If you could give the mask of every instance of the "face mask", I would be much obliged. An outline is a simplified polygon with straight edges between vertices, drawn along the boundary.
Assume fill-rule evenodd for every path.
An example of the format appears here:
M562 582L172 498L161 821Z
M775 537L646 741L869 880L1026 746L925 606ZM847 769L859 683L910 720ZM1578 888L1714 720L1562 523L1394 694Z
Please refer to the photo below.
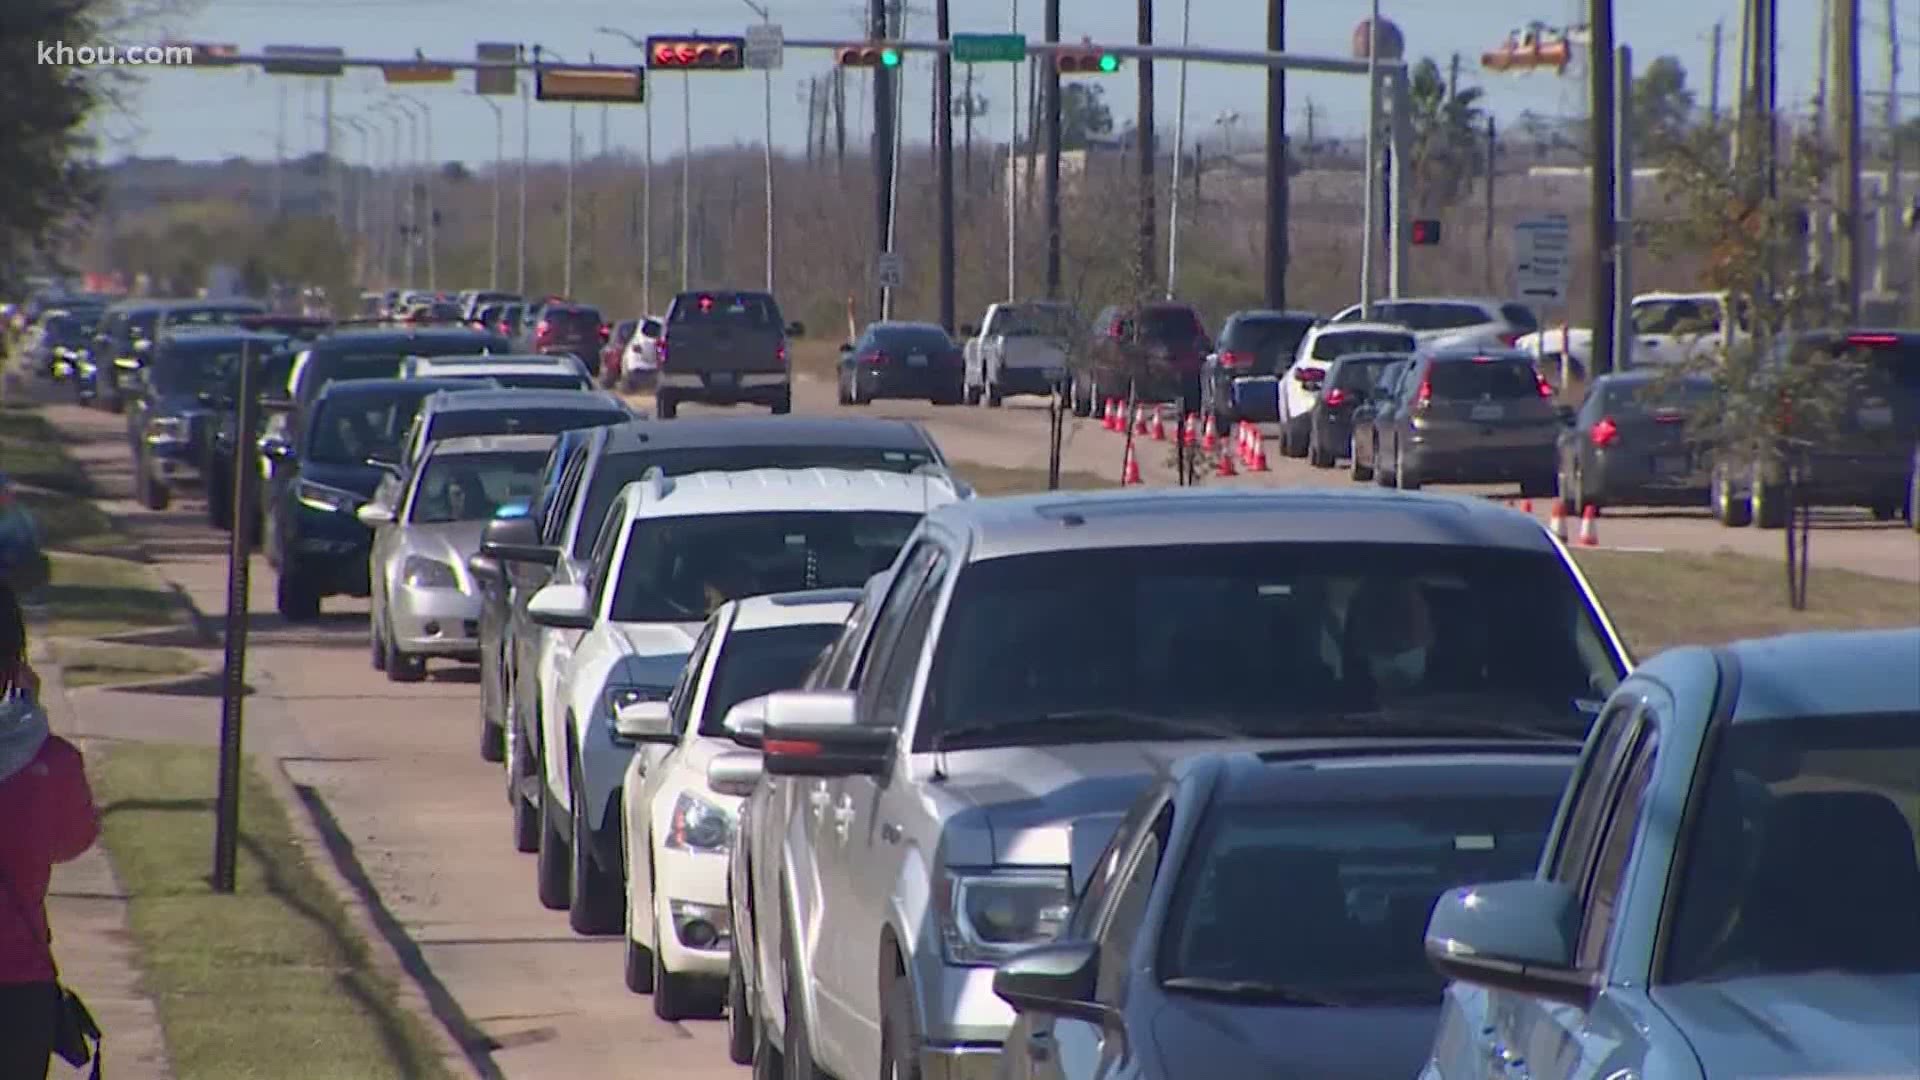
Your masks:
M1426 647L1415 647L1399 653L1372 657L1369 661L1370 671L1377 686L1407 688L1418 683L1424 677L1427 659Z

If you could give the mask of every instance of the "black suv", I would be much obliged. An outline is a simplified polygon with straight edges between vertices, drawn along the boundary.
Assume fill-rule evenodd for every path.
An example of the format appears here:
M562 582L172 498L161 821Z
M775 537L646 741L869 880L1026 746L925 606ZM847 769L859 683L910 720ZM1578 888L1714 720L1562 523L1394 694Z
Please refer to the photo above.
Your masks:
M129 438L135 465L134 489L139 503L151 510L166 510L175 488L199 485L210 478L205 474L223 417L232 408L242 357L251 357L261 370L274 357L284 355L288 340L280 335L227 327L165 332L138 371L128 402Z
M1204 358L1214 349L1197 312L1191 305L1177 302L1161 302L1142 305L1107 307L1094 322L1086 356L1073 373L1071 395L1075 415L1086 416L1096 412L1106 398L1128 398L1130 385L1137 400L1144 402L1180 402L1183 413L1197 409L1201 399L1200 378Z
M1314 313L1261 310L1249 310L1231 314L1220 332L1217 348L1203 362L1200 412L1212 415L1223 432L1239 420L1274 422L1279 418L1279 381L1309 330L1320 320Z

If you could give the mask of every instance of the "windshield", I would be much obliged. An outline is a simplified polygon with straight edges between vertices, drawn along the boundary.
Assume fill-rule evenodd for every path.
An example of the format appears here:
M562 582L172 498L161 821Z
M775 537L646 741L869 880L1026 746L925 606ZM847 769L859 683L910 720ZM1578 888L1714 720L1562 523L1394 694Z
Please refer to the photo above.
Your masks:
M1283 357L1291 358L1297 352L1300 343L1313 326L1312 319L1247 318L1234 321L1224 334L1220 346L1224 350L1239 352L1251 352L1266 361Z
M1632 414L1646 414L1679 411L1692 412L1712 402L1716 393L1716 386L1707 379L1686 379L1673 381L1662 380L1635 384L1620 384L1606 385L1601 396L1600 408Z
M215 348L169 344L161 349L148 366L147 378L156 392L169 395L209 392L225 388L238 371L241 353L240 348L224 345Z
M516 374L435 372L434 378L470 379L478 381L490 381L502 388L513 389L587 390L595 388L590 381L578 375L559 373L522 373Z
M1718 332L1721 328L1719 303L1712 301L1683 299L1679 300L1643 300L1632 304L1631 315L1635 333L1641 335L1700 334Z
M262 314L264 310L258 307L210 307L206 308L174 309L166 313L165 322L169 328L187 326L236 325L248 318Z
M1426 924L1439 895L1456 886L1529 876L1536 867L1555 813L1557 792L1525 796L1464 797L1422 794L1391 802L1312 804L1226 802L1209 809L1183 867L1161 945L1162 980L1278 987L1305 998L1337 1004L1383 1001L1397 1004L1438 1003L1446 981L1430 966L1423 947Z
M1329 361L1354 353L1411 353L1415 348L1415 342L1409 333L1389 331L1338 331L1323 333L1315 338L1310 357L1316 360Z
M1135 717L1203 721L1223 733L1259 737L1380 732L1510 734L1579 739L1624 669L1566 564L1553 552L1415 544L1286 542L1130 548L1023 555L976 563L965 568L940 631L934 667L914 735L915 750L927 750L944 734L1007 720L991 733L950 736L948 746L1141 737L1142 726L1117 722L1093 727L1020 722L1063 714L1127 713Z
M800 687L812 665L840 634L842 623L811 623L734 632L728 635L715 667L698 731L701 736L726 737L724 722L728 711L741 702L773 692Z
M502 451L433 455L427 462L417 484L408 519L409 523L420 524L490 520L498 508L509 503L530 503L548 451L544 450L526 451Z
M1046 336L1061 338L1069 338L1075 335L1074 322L1070 308L1036 305L1002 308L996 315L991 329L992 333L1010 337Z
M1348 390L1369 391L1378 383L1383 372L1391 364L1396 362L1394 358L1383 357L1375 359L1343 359L1333 366L1328 380L1331 387Z
M1140 315L1140 336L1146 340L1166 341L1183 343L1201 336L1204 332L1197 316L1191 309L1182 307L1146 308Z
M1433 397L1440 400L1460 401L1536 399L1540 397L1539 381L1530 362L1522 360L1472 360L1435 362L1429 368L1427 375Z
M649 469L658 468L670 477L709 471L742 471L771 468L797 470L823 468L840 469L868 469L905 474L936 462L931 450L905 449L896 447L743 445L694 447L657 451L644 451L604 457L592 474L573 551L574 558L587 559L615 498L627 484L641 479Z
M1920 974L1920 869L1915 859L1920 827L1920 713L1732 722L1725 728L1707 775L1694 783L1693 834L1682 861L1663 983L1829 972L1852 974Z
M397 378L405 356L464 356L490 351L506 351L506 339L495 336L450 336L425 340L396 339L391 342L367 343L357 347L348 343L311 349L301 367L299 393L308 401L331 382L363 379Z
M1380 321L1404 325L1415 331L1430 331L1458 329L1481 325L1492 321L1488 313L1478 305L1458 303L1422 302L1376 303L1375 312Z
M749 596L830 587L858 587L891 564L901 544L921 519L917 513L796 511L701 515L642 519L634 524L619 570L611 618L617 622L702 622L722 603Z
M712 325L765 330L781 328L780 313L769 296L753 294L708 293L704 294L684 294L676 298L669 313L669 322L673 325Z
M426 437L429 442L465 436L516 434L556 434L568 430L614 423L624 418L621 414L603 409L532 409L509 412L505 407L498 409L463 409L432 414Z
M324 399L318 405L308 428L308 445L303 459L318 464L359 465L374 457L389 459L398 458L398 449L425 395L421 392L397 391L384 394L352 394Z
M938 327L903 327L876 329L872 335L873 344L883 350L903 355L911 353L944 354L952 352L955 347L950 337Z

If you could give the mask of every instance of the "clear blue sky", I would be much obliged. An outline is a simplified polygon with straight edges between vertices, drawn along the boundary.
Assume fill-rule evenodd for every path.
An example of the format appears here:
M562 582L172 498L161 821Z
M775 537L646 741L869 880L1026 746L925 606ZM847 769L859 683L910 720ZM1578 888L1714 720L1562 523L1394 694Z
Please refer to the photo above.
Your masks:
M572 61L640 62L635 49L594 29L609 24L638 36L695 30L738 33L756 16L739 0L204 0L196 12L163 28L177 39L234 43L251 52L269 44L337 45L359 56L470 56L476 40L536 42ZM295 155L319 148L319 79L277 78L234 70L171 70L148 76L132 98L132 115L104 120L114 153L204 159L238 155L270 157L283 93L288 151ZM1580 20L1583 0L1387 0L1382 13L1404 28L1411 56L1464 54L1466 78L1486 85L1495 114L1507 120L1526 110L1572 115L1583 108L1582 80L1548 75L1500 76L1477 72L1478 55L1532 18L1559 25ZM1726 87L1731 87L1738 18L1737 0L1617 0L1620 37L1643 62L1661 54L1678 55L1705 101L1712 26L1725 20ZM693 140L696 146L759 142L762 126L762 79L753 73L693 76ZM1188 138L1223 139L1215 119L1237 111L1242 139L1257 139L1265 115L1261 76L1253 70L1193 65L1189 82ZM464 75L454 86L401 87L433 108L436 157L483 163L493 154L494 120ZM1353 27L1368 12L1367 0L1290 0L1288 40L1293 51L1345 55ZM1355 131L1364 109L1357 78L1303 74L1290 77L1291 126L1301 131L1310 105L1322 132ZM1782 99L1804 102L1815 79L1818 5L1814 0L1782 0ZM1193 0L1191 38L1196 45L1250 47L1264 39L1265 0ZM827 54L791 52L774 82L775 142L797 148L805 141L805 80L831 70ZM861 0L771 0L773 17L793 37L859 37ZM1136 15L1128 0L1063 0L1065 37L1132 41ZM656 153L673 155L682 146L682 78L666 77L653 88ZM975 134L986 140L1004 139L1011 116L1008 65L976 67L977 89L990 99L991 111ZM1869 88L1886 86L1886 0L1865 0L1864 73ZM931 87L930 60L910 61L904 114L912 142L926 138ZM955 30L1005 30L1014 0L952 0ZM535 157L564 157L567 125L563 106L534 104L532 150ZM1920 91L1920 0L1895 0L1903 36L1903 89ZM373 71L334 80L337 111L361 116L388 91ZM644 129L642 109L608 109L613 147L638 150ZM1170 139L1180 65L1157 66L1161 138ZM1100 80L1121 122L1136 111L1131 61L1121 74ZM1156 37L1166 43L1181 38L1182 0L1156 0ZM932 0L910 0L908 37L932 37ZM1040 38L1042 0L1018 0L1020 24L1032 39ZM601 128L597 108L579 112L583 150L597 150ZM864 134L869 108L858 77L849 82L849 111ZM508 106L508 154L519 149L518 105L496 98ZM358 155L358 137L348 133L345 153Z

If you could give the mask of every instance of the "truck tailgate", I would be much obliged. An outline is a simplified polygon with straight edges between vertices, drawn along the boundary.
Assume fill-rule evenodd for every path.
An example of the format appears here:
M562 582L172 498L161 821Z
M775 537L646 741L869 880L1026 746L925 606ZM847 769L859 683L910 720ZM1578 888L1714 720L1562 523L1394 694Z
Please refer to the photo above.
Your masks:
M721 371L755 373L783 372L786 364L780 354L785 339L779 330L726 325L722 323L706 324L687 323L670 326L666 341L665 369L674 373Z
M1066 362L1066 347L1059 341L1043 337L1022 336L1002 338L1001 357L1003 365L1009 368L1064 369Z

